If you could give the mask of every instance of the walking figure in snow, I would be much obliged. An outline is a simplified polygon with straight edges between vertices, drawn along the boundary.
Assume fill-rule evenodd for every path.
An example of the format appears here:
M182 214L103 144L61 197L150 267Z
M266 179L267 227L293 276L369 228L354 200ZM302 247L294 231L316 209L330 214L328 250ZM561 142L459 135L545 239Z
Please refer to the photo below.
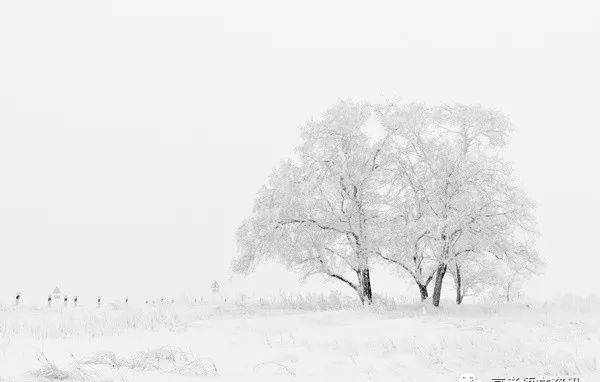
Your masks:
M128 304L128 297L125 297L125 304Z
M17 292L15 300L15 305L18 306L20 301L21 293L19 292Z
M68 296L65 295L64 298L64 306L67 307L68 301Z
M78 297L76 296L74 296L73 302L75 307L77 307L78 303Z
M51 307L51 304L52 298L50 294L47 299L47 303L48 307Z
M102 297L98 296L97 301L97 307L100 308L101 304L101 298Z

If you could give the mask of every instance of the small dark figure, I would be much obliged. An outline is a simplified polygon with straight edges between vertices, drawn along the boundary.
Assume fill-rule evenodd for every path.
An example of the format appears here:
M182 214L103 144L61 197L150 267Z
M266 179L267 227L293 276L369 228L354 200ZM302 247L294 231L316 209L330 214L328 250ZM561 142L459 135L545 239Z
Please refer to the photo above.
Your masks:
M48 308L49 306L50 308L51 304L52 299L50 295L49 295L47 299Z
M146 306L148 304L148 300L146 300L145 302Z
M66 295L64 298L64 302L65 308L67 306L68 302L68 298Z
M20 292L18 292L15 299L15 305L17 305L18 307L20 300L20 296L21 298Z
M100 295L97 299L97 307L100 308L101 304L101 299Z
M125 297L125 304L128 304L128 297Z
M165 300L163 296L161 299L161 303L164 303L164 299Z
M78 304L78 297L76 296L74 296L73 303L74 301L74 303L75 308Z

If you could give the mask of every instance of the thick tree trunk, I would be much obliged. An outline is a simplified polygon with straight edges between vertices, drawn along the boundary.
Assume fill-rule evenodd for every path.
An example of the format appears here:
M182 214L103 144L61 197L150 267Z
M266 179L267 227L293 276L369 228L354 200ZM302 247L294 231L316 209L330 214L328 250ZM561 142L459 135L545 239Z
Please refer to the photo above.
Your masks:
M372 292L370 280L370 274L368 268L363 270L357 270L356 273L358 282L354 283L339 275L331 273L328 273L329 276L343 282L355 290L360 300L363 305L370 305L372 301Z
M424 284L417 283L418 289L419 287L421 301L425 301L428 297L427 285L422 285Z
M462 284L460 269L461 268L457 265L456 264L456 269L454 281L455 281L456 297L456 302L457 304L461 304L463 299Z
M435 282L433 294L433 305L437 307L439 306L441 295L443 279L447 269L447 265L445 264L440 264L436 272Z
M369 268L365 268L367 269L362 269L357 272L359 283L359 296L363 304L370 305L372 301L372 292L370 280L370 273Z

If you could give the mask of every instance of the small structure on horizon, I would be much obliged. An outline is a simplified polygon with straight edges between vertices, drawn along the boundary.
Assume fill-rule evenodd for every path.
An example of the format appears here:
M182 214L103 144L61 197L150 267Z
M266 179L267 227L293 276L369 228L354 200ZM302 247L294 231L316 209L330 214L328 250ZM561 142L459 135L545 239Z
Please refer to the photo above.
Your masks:
M47 301L47 307L51 307L55 301L57 307L58 305L59 307L58 303L68 297L62 293L61 289L57 286L49 293Z
M210 286L211 292L209 296L207 296L208 298L208 302L214 304L219 304L224 302L224 298L223 293L221 286L217 280L214 280L211 284Z
M58 286L56 286L50 295L51 295L52 300L54 300L58 301L62 300L64 296L63 293Z
M213 294L218 294L220 290L220 288L219 284L215 279L211 285L211 289Z

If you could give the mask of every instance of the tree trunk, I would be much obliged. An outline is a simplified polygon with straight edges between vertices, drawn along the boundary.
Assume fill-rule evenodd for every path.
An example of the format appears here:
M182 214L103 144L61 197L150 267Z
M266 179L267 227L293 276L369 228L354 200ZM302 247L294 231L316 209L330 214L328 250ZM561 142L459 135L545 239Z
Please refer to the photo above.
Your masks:
M425 282L420 281L420 279L416 277L414 277L414 279L418 287L420 293L420 297L422 302L428 299L429 295L427 289L429 284L432 280L435 274L431 274L425 281Z
M422 285L424 284L417 283L418 289L419 287L421 301L425 301L428 297L427 285Z
M359 279L359 286L360 290L359 295L361 295L361 301L363 304L370 305L372 301L372 292L370 280L370 272L368 267L357 272L357 275Z
M461 276L460 271L458 264L456 266L456 272L454 282L455 280L456 298L456 302L457 304L461 304L463 299L462 284Z
M446 264L442 264L437 267L434 289L433 294L433 305L437 307L439 306L441 295L443 279L447 269L447 265Z

